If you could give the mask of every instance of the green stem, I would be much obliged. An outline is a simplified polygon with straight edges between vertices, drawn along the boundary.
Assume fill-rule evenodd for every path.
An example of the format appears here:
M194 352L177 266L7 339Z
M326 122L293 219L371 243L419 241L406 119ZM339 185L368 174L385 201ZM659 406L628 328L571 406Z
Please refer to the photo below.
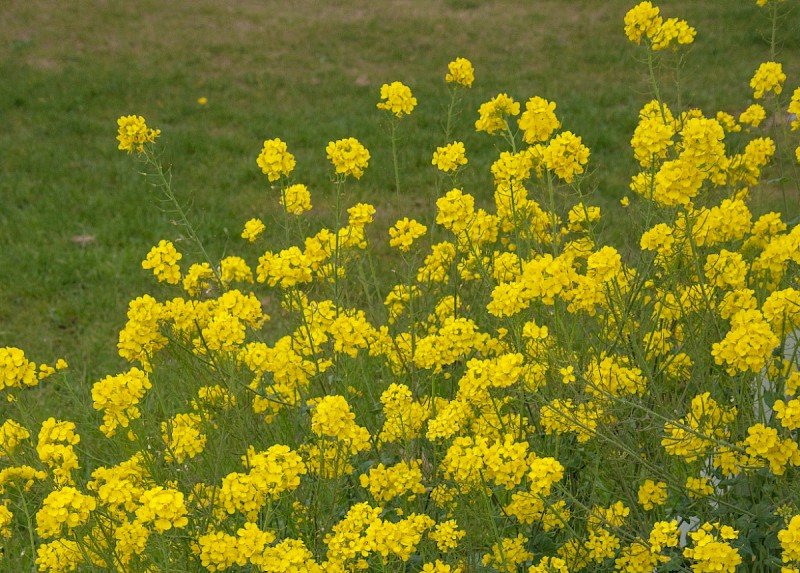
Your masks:
M396 195L399 204L400 188L399 166L397 154L397 121L393 117L391 124L391 133L392 155L395 179L395 187Z
M185 232L188 238L201 253L204 260L208 263L211 268L215 278L221 289L225 290L225 286L213 261L206 251L202 241L197 234L191 222L190 222L186 211L177 199L171 185L171 177L168 170L165 170L160 160L156 158L151 148L145 147L144 155L146 160L146 163L154 168L157 181L157 185L161 190L167 202L171 204L172 212L178 217L172 221L176 226L181 227Z

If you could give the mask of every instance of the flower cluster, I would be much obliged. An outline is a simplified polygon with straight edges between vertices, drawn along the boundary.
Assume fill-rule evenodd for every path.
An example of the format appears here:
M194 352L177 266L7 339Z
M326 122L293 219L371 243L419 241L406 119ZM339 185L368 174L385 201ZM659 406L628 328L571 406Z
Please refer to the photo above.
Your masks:
M740 115L673 109L660 99L642 103L631 140L634 197L628 200L630 249L606 245L603 227L615 224L613 210L589 195L588 150L581 137L562 129L555 103L534 95L522 106L504 93L481 106L475 130L502 136L492 157L466 162L466 138L448 132L430 162L449 176L432 173L438 184L482 164L488 192L469 194L466 186L436 187L435 213L404 212L391 219L378 205L347 202L348 177L361 178L371 155L355 138L329 142L327 153L334 166L335 225L298 220L312 206L308 186L291 182L295 160L279 138L267 141L256 163L280 191L285 236L212 260L164 240L151 250L142 266L153 270L165 299L143 294L130 302L117 347L129 368L92 384L92 409L56 418L39 412L39 381L67 365L34 364L17 348L0 348L0 391L10 390L15 416L0 424L0 537L32 552L5 556L46 573L102 569L129 573L173 569L283 573L355 573L369 570L454 573L483 569L500 573L653 572L691 568L696 573L733 573L743 567L796 573L800 563L800 520L796 505L800 459L800 370L792 352L800 322L800 226L776 212L754 215L747 200L785 150L764 131L766 110L758 105ZM655 51L694 41L694 30L680 19L664 19L650 2L641 2L625 16L625 34ZM403 118L417 103L405 84L383 85L379 108ZM446 78L453 113L461 90L475 80L472 65L461 57L450 64ZM772 92L779 103L784 80L780 66L763 64L752 80L758 98ZM128 152L156 139L138 118L131 126ZM252 244L265 233L267 219L251 218L241 236ZM800 110L800 91L794 92L789 110Z
M409 86L397 81L390 84L383 84L380 91L380 96L383 101L377 104L378 109L387 110L399 118L410 114L417 105L417 100L413 96Z
M346 176L351 175L357 179L360 179L368 165L370 155L367 149L356 139L353 137L330 142L326 149L328 159L333 163L336 173Z
M454 142L442 147L438 147L433 156L432 163L440 170L444 172L454 171L468 163L465 152L465 147L463 142Z
M296 164L294 156L289 152L286 143L278 138L264 141L263 148L256 161L261 170L268 178L270 182L276 181L283 177L288 176L293 170Z
M450 83L454 83L459 86L470 88L475 80L473 64L469 60L459 57L448 64L448 72L445 77L446 82Z
M182 254L177 251L171 241L161 240L158 245L153 247L149 252L146 258L142 263L142 269L151 269L158 280L170 284L178 284L181 279L181 273L178 261L182 258Z
M629 40L637 44L645 39L653 51L663 50L671 46L675 40L678 44L689 44L693 42L697 31L685 21L674 18L669 18L665 20L660 16L660 9L647 0L639 3L625 14L625 32Z
M117 121L118 127L118 132L117 139L119 143L118 149L130 153L134 150L140 153L143 152L145 143L154 143L156 138L160 135L160 130L148 128L143 117L135 115L121 116Z

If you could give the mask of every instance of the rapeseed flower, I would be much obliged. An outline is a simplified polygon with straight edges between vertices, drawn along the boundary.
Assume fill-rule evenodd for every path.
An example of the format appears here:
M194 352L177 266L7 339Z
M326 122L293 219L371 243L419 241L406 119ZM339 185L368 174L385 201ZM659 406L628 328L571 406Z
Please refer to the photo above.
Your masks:
M777 535L781 545L782 552L781 556L783 563L800 562L800 515L794 515L785 528L781 529Z
M398 118L409 115L417 105L417 100L413 96L410 88L399 81L395 81L390 84L382 84L380 91L380 96L383 101L377 104L378 109L386 110L391 112Z
M288 213L298 216L312 208L310 193L306 185L301 184L295 184L283 189L280 203Z
M368 165L370 155L367 149L356 139L350 138L329 142L326 148L327 157L333 164L337 174L341 174L345 176L351 175L357 179L360 179Z
M566 131L552 139L543 152L543 162L547 169L552 172L567 183L571 183L575 176L584 172L584 167L588 162L590 153L589 148L582 144L581 137L574 135L571 131Z
M474 69L472 63L467 59L459 57L452 61L448 65L448 72L445 77L445 81L449 83L454 83L460 86L470 88L474 81Z
M783 71L780 62L763 62L756 71L750 81L750 86L754 91L754 99L761 99L768 92L772 92L778 96L782 91L783 83L786 79L786 75Z
M87 522L91 513L97 507L95 498L81 493L73 487L67 486L51 492L44 500L41 509L36 513L37 532L44 540L61 535L64 528L70 530Z
M241 237L251 242L253 242L263 233L266 228L263 222L260 219L254 218L246 221Z
M660 506L667 502L667 484L664 482L654 482L648 479L638 488L638 501L644 510L651 510L656 506Z
M787 111L792 115L791 129L794 131L800 129L800 86L794 91Z
M505 93L501 93L491 100L481 105L479 109L479 118L475 123L475 127L477 131L484 131L491 135L499 131L508 129L507 116L517 116L520 112L520 107L519 103Z
M158 245L153 247L149 252L146 258L142 263L142 269L152 269L153 273L159 281L174 285L180 283L181 277L180 266L176 263L182 258L182 254L177 251L171 241L161 240Z
M458 141L445 145L447 146L437 148L433 155L432 162L438 169L444 172L455 171L468 163L465 153L465 147L463 143Z
M118 134L116 139L119 141L118 149L131 153L135 149L139 154L143 152L145 143L153 143L160 134L160 130L148 128L143 117L134 115L120 117L117 122L118 126Z
M718 523L704 523L701 528L688 534L693 546L683 549L683 555L692 560L691 567L694 573L733 573L738 565L743 562L738 550L727 542L738 538L738 532L727 526L722 526Z
M389 230L390 239L389 246L396 247L405 252L409 251L414 240L423 236L427 231L427 227L419 223L416 220L405 217L397 222Z
M156 531L160 533L175 528L183 528L188 524L187 511L184 501L184 494L177 490L160 486L156 486L145 491L139 501L141 505L135 511L137 520L146 525L151 523Z
M538 96L529 99L526 103L526 110L523 112L518 121L519 128L523 131L523 140L529 144L533 144L547 141L555 130L559 129L562 125L555 115L556 104Z
M652 37L661 26L662 20L659 14L660 9L647 0L638 4L627 12L624 18L625 28L625 33L629 40L639 45L643 37Z
M739 115L739 122L750 126L756 128L763 122L766 117L766 110L759 104L752 104L744 111Z
M257 164L268 178L270 182L276 181L283 177L288 176L293 170L296 164L294 156L289 152L286 143L278 138L269 140L265 140L263 146L262 150L256 160Z

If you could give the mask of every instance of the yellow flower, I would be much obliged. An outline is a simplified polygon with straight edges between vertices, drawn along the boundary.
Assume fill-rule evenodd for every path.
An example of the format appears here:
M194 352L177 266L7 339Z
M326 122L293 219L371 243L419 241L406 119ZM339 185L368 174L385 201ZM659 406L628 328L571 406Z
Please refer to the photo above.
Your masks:
M326 148L327 158L333 163L337 174L342 174L346 176L351 175L358 179L360 179L368 165L370 157L369 151L356 139L352 138L343 139L329 142Z
M718 523L706 523L698 530L688 534L692 541L692 547L688 547L683 550L683 555L693 561L691 568L696 573L734 573L738 565L742 563L742 559L737 549L725 541L737 538L738 532L726 526L722 526Z
M294 184L283 190L280 204L285 207L286 212L298 216L312 208L310 193L306 185L300 184Z
M651 37L656 30L661 26L662 19L659 15L660 9L647 0L639 3L633 8L627 12L624 18L625 28L625 33L629 40L637 44L641 42L642 37Z
M144 524L152 523L156 531L160 533L175 528L183 528L188 524L187 511L184 501L183 493L174 489L157 486L144 492L139 500L141 505L136 510L136 519Z
M781 93L784 81L786 80L786 74L783 72L781 64L776 62L763 62L756 71L750 82L750 87L754 89L754 99L760 99L764 96L765 92L774 92L777 96Z
M788 107L788 112L792 115L794 119L791 123L791 129L794 131L800 129L800 86L794 90L791 101Z
M383 84L381 88L380 94L382 101L377 104L378 108L392 112L397 118L410 114L417 104L417 100L413 96L409 87L397 81L390 84Z
M759 104L751 104L745 111L740 114L739 119L739 123L747 124L756 129L766 117L766 110Z
M457 547L460 540L465 537L466 532L459 529L457 520L451 519L437 524L433 532L429 533L428 536L431 540L435 541L439 550L445 553Z
M276 181L283 176L288 176L295 167L295 158L288 150L286 143L278 138L264 141L263 149L257 159L257 165L261 168L263 173L268 176L269 181Z
M800 561L800 515L794 515L791 519L786 528L779 531L777 537L781 544L782 552L782 561L785 563Z
M142 116L131 115L129 116L123 116L118 119L118 135L116 139L120 142L118 149L131 153L134 149L138 152L143 153L144 143L153 143L160 134L160 130L148 128Z
M479 118L475 124L476 131L484 131L491 135L498 131L507 129L508 125L506 120L506 116L517 116L520 112L520 105L512 98L505 93L501 93L491 100L482 104L479 109Z
M444 172L455 171L461 166L466 165L468 161L465 154L465 147L463 142L456 141L443 147L437 147L437 150L434 152L432 162L438 169Z
M470 61L460 57L448 64L448 72L445 77L446 82L450 83L454 83L461 86L470 88L474 81L474 68Z
M61 534L65 525L67 529L72 529L87 522L91 513L96 508L96 501L93 497L82 494L74 488L68 486L51 492L44 500L41 509L36 513L37 532L42 538L47 539Z
M638 500L640 505L646 510L652 509L658 505L663 505L667 499L667 484L663 482L656 483L648 479L640 487L638 491Z
M571 132L566 131L553 138L543 152L543 159L546 167L567 183L571 183L575 176L583 173L584 167L588 162L590 153L589 148L582 144L581 137L575 135Z
M254 218L246 221L241 237L251 242L253 242L263 233L266 228L263 222L260 219Z
M530 99L526 102L526 111L522 113L518 121L518 125L524 132L523 138L526 143L531 144L547 141L555 130L562 126L555 114L555 110L556 106L555 102L550 102L537 96Z
M161 240L158 245L153 247L149 252L146 258L142 263L142 269L151 269L159 282L165 282L169 284L179 284L181 277L180 268L177 262L182 258L182 254L177 251L172 242L165 240Z
M397 221L395 225L389 229L390 240L389 245L392 247L397 247L404 252L408 252L414 240L424 235L427 231L427 227L419 223L416 220L405 217Z

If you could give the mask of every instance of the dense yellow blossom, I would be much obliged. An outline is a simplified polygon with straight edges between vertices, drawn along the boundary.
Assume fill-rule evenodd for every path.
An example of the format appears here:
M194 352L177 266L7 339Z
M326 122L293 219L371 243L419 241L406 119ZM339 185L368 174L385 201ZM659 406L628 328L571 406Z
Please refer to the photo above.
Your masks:
M432 162L438 169L444 172L456 171L460 167L466 165L468 162L466 155L465 147L463 142L457 141L437 148L433 155Z
M289 152L286 143L278 138L264 141L263 147L256 161L261 170L268 178L270 182L276 181L283 177L288 176L293 170L296 164L294 156Z
M141 116L131 115L121 117L117 120L118 128L118 134L116 139L119 141L118 149L131 153L134 149L139 153L143 152L145 143L153 143L160 134L160 130L148 128L146 124L145 119Z
M589 148L582 144L582 139L571 132L567 131L555 136L543 150L543 162L547 169L552 172L567 183L571 183L576 175L582 174L589 158L590 153Z
M664 482L654 482L648 479L638 488L638 503L646 510L650 510L657 506L663 505L667 499L667 484Z
M481 105L479 109L479 118L475 124L476 131L484 131L491 135L499 131L508 129L507 116L518 116L520 112L520 107L519 103L505 93L501 93L491 100Z
M756 71L750 82L750 86L754 91L754 99L761 99L766 92L772 92L778 96L782 91L783 83L786 79L786 74L783 72L781 63L776 62L763 62Z
M353 137L329 142L326 148L327 158L331 161L335 168L336 173L346 176L351 175L357 179L360 179L368 165L370 157L369 151L356 139Z
M310 193L306 185L300 184L295 184L283 189L282 192L280 203L288 213L298 216L312 208Z
M460 86L470 88L474 81L474 69L472 63L467 59L459 57L452 61L448 65L448 72L445 77L445 81L449 83L454 83Z
M721 526L717 523L705 523L701 528L688 534L692 541L692 546L683 549L683 555L692 560L691 566L694 573L733 573L738 565L742 563L742 558L737 549L731 546L729 541L737 538L738 532L727 526Z
M147 269L152 269L153 273L160 282L165 282L169 284L178 284L181 279L180 266L176 263L182 258L182 254L177 251L171 241L161 240L158 245L152 248L149 252L146 258L142 263L142 268Z
M263 233L266 228L263 222L260 219L254 218L246 221L241 237L251 242L253 242Z
M380 91L380 96L383 101L377 104L378 109L386 110L392 113L398 118L411 113L417 104L417 100L412 94L410 88L401 82L396 81L389 84L382 84Z
M521 115L518 121L519 128L523 131L523 140L529 144L533 144L547 141L551 136L553 132L562 126L555 113L556 104L538 96L529 99L526 103L526 109Z
M427 231L427 227L419 223L416 220L405 217L397 222L389 230L390 241L389 244L392 247L396 247L405 252L409 251L414 240L424 235Z

